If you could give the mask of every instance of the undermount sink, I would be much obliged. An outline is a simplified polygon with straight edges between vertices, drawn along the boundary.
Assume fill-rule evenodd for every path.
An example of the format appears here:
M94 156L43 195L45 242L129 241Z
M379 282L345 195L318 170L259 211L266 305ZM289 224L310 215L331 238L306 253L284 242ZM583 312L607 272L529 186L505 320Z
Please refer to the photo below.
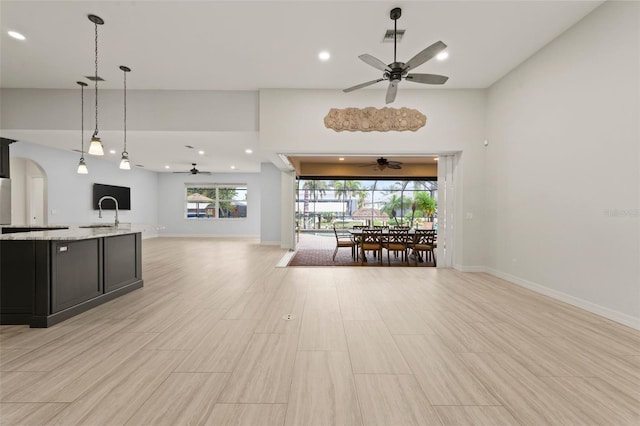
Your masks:
M112 224L92 224L90 225L85 225L77 226L80 228L112 228L116 226Z

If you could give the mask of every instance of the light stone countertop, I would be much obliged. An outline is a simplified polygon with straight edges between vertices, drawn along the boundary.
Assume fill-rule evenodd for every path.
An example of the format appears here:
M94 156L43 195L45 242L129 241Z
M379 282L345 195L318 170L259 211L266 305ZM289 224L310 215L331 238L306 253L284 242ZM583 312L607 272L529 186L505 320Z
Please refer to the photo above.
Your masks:
M146 224L142 224L120 223L117 227L110 223L103 223L99 224L52 225L47 227L51 228L62 227L68 227L68 229L63 229L59 228L43 231L36 231L4 234L0 234L0 240L16 240L20 241L35 240L80 240L138 233L153 231L157 231L164 228L162 226ZM10 225L12 226L1 226L6 228L25 227L30 227L26 226ZM94 227L99 225L101 227Z

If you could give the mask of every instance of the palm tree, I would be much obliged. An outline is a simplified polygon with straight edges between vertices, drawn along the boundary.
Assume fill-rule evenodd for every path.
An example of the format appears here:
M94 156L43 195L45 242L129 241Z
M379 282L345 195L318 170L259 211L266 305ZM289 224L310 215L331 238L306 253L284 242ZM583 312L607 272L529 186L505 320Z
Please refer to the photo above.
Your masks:
M430 196L428 192L417 192L415 195L416 208L422 211L422 216L423 218L427 217L431 220L434 213L436 209L436 203L435 199Z
M339 200L344 199L344 197L347 197L348 203L348 210L347 215L350 216L352 212L351 205L351 200L361 192L361 186L359 181L345 180L347 181L333 181L332 185L336 193L336 198Z
M394 193L386 202L381 209L381 211L388 214L392 218L396 216L394 213L397 213L397 211L401 211L401 216L402 218L402 213L407 206L411 203L411 199L403 197L401 197Z
M303 184L304 194L304 206L305 226L309 217L308 211L309 197L309 192L310 190L313 196L314 206L314 218L315 216L315 207L318 197L323 198L326 194L329 187L325 181L321 180L308 180Z
M389 189L381 192L385 195L391 194L391 197L387 203L392 207L385 210L386 205L381 209L388 214L393 209L400 213L399 215L404 221L405 211L410 210L413 200L407 195L406 189L411 181L396 181Z

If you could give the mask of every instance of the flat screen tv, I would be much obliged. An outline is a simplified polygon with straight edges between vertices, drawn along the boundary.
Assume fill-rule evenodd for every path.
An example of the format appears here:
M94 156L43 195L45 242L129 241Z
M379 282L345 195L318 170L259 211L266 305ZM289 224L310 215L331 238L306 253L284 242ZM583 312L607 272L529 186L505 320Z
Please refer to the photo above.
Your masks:
M124 187L94 183L93 188L93 206L94 210L98 210L99 208L98 204L100 199L104 196L111 196L118 200L118 206L119 210L130 210L131 206L130 187ZM109 199L105 199L102 204L102 210L115 210L115 203Z

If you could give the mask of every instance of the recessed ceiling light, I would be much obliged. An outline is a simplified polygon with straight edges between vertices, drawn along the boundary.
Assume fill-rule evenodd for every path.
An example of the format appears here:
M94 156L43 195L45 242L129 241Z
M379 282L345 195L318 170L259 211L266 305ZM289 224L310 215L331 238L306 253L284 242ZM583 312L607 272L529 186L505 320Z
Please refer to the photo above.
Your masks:
M343 157L339 157L338 159L339 161L343 161L346 159Z
M443 61L447 59L449 55L450 54L446 51L441 51L436 57L437 60L439 61Z
M201 150L200 150L197 152L201 155L204 155L205 153L205 151Z
M247 154L252 154L253 152L253 150L251 149L246 149L245 152Z
M14 38L22 41L26 40L26 37L23 35L17 32L13 31L8 31L8 35Z
M170 166L169 165L165 165L165 169L170 169Z
M230 168L233 170L237 169L236 168L236 166L232 165Z
M322 51L318 54L318 58L322 61L327 61L329 60L331 56L329 52L327 51Z
M112 149L108 151L110 152L108 153L112 154L116 154L116 151Z
M434 161L438 161L439 159L440 158L436 157L435 156Z

